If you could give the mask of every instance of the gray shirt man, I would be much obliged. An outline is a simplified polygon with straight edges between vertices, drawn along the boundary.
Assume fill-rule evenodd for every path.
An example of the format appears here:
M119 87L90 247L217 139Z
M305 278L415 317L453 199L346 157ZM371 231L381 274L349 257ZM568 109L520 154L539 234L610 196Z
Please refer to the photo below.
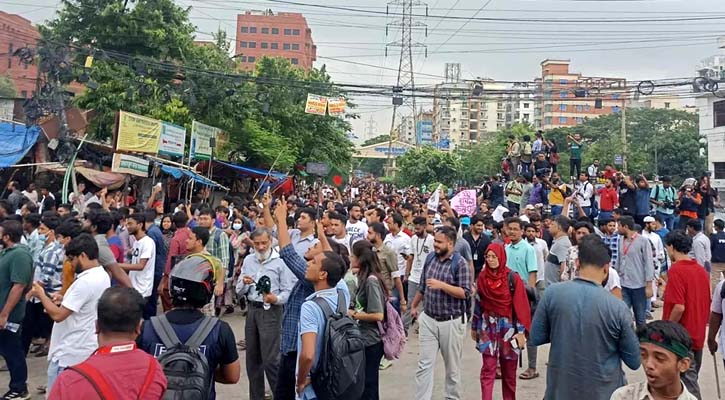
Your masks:
M646 282L654 279L654 263L652 245L648 238L638 234L630 241L622 235L619 239L619 256L617 260L616 269L620 277L622 288L635 289L646 287Z

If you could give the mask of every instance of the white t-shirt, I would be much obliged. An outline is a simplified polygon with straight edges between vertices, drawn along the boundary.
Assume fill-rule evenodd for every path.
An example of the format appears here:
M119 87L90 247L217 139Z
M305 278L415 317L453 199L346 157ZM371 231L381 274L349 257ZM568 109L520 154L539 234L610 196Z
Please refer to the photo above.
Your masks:
M64 321L54 323L49 349L48 360L57 362L62 367L72 366L82 362L90 356L98 347L96 332L97 306L99 300L104 291L110 287L110 277L103 267L99 266L87 270L80 273L68 289L64 297L61 305L73 312Z
M406 258L412 254L411 247L411 238L402 231L399 231L397 235L388 234L384 240L384 244L386 245L394 251L396 255L399 272L398 276L404 276L406 269Z
M620 278L616 270L615 269L610 267L609 270L609 275L608 279L607 284L604 288L609 292L616 288L621 288Z
M360 220L354 223L352 223L348 220L346 225L346 229L347 233L352 239L352 244L358 241L366 238L368 230L368 226L364 221Z
M420 283L420 280L425 261L428 255L434 250L433 246L434 242L433 236L427 233L426 236L423 240L415 234L410 240L410 247L413 257L413 262L410 275L408 279L415 283Z
M538 268L537 273L537 277L536 282L545 281L545 261L549 253L547 244L545 240L539 238L535 238L535 242L533 243L526 241L533 246L535 250Z
M711 311L715 313L722 314L725 307L725 300L721 296L722 288L725 280L721 280L716 287L712 294ZM725 318L719 327L720 333L720 347L722 348L723 344L725 344ZM724 350L720 350L721 354L725 354ZM725 355L723 355L724 360L725 359Z
M141 259L148 259L143 270L129 272L129 277L133 287L145 298L151 296L153 285L156 253L155 244L152 238L145 236L133 244L132 257L131 264L139 264Z
M352 254L351 253L351 237L348 233L343 239L339 239L334 236L333 235L330 239L338 243L343 245L348 249L348 253Z

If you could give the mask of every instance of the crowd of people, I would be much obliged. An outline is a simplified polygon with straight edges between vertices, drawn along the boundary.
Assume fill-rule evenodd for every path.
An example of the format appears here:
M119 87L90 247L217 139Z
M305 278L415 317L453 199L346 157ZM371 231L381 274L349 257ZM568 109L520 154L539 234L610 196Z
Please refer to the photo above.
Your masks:
M18 182L9 182L0 210L0 352L10 376L9 390L1 399L30 399L26 357L48 357L47 384L39 388L51 398L158 398L197 392L201 398L215 399L215 383L236 384L243 375L248 381L248 399L380 399L380 371L393 366L407 337L418 336L415 399L434 398L433 371L440 352L445 368L444 398L462 399L463 349L473 341L481 356L480 382L482 399L516 399L517 380L539 379L538 347L550 343L544 399L698 399L702 399L698 377L705 345L714 354L723 321L725 254L725 221L713 217L719 199L707 176L685 180L678 190L667 176L653 183L644 176L626 176L609 165L600 173L597 162L581 170L582 137L569 137L576 180L567 185L556 173L556 144L537 133L535 142L511 140L503 174L486 179L478 189L476 212L460 215L448 201L457 191L429 193L413 188L398 189L371 179L355 180L343 191L327 186L303 185L288 199L265 193L257 198L224 196L215 201L206 189L191 201L170 201L158 184L144 200L103 189L76 191L64 205L46 188L20 190ZM244 336L238 340L224 315L239 312L245 317ZM643 366L648 381L627 385L621 363L634 370ZM501 379L502 395L494 394L494 380ZM653 309L662 307L662 321L654 321ZM246 371L241 374L240 352L244 352ZM518 370L526 353L527 367Z

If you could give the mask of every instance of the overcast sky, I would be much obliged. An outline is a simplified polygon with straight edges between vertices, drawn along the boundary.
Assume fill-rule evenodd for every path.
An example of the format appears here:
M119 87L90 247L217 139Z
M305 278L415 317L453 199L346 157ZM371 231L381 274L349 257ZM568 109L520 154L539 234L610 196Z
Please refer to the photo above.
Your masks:
M589 76L613 76L634 80L693 77L699 60L718 53L717 37L725 34L725 0L429 0L427 19L425 6L416 7L414 21L428 26L428 37L421 28L414 31L412 41L427 45L428 57L423 56L421 48L414 49L415 86L429 86L442 81L445 62L461 63L462 78L488 77L508 81L530 81L540 75L540 62L547 58L571 58L573 70ZM323 8L261 0L249 1L227 0L177 0L181 7L192 7L191 18L198 28L200 40L210 39L210 33L219 28L225 29L235 39L235 15L246 10L264 10L299 12L305 14L318 50L317 68L325 64L335 81L346 83L395 85L399 60L399 48L390 47L385 57L385 44L400 39L400 30L390 29L386 37L386 23L399 21L400 17L385 15L386 2L377 0L321 0L289 0L295 3L327 5ZM360 138L366 137L365 128L372 115L378 135L389 131L392 112L391 99L378 97L353 97L362 118L353 121L354 133ZM23 0L0 0L0 10L21 15L37 23L53 18L60 2L55 0L36 0L28 4ZM332 9L328 7L343 7L370 11L365 13ZM421 101L423 108L432 108L432 101ZM390 6L390 12L400 12L400 6ZM491 21L485 18L509 19ZM686 21L674 21L670 19L690 19Z

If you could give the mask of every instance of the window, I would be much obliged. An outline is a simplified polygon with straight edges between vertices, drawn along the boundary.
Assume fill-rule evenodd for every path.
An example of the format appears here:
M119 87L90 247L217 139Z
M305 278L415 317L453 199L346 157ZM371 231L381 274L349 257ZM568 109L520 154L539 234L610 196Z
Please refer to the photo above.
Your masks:
M561 85L565 85L567 84L567 80L565 79L561 79L560 82Z
M286 29L288 28L284 29L284 35L291 35L292 30L290 29Z
M567 122L567 117L559 117L559 123L562 124L566 124Z
M523 120L529 120L529 115L528 113L524 113L523 116Z
M582 112L583 110L583 106L581 105L577 105L576 107L576 111L578 112Z
M11 43L9 44L8 57L8 68L11 68L12 66L12 60L13 48L13 44Z
M562 90L560 93L560 97L562 98L566 98L567 96L567 92Z
M614 93L613 95L612 93L612 98L615 100L619 99L620 95L618 93Z
M299 63L299 60L296 58L291 58L291 64L296 65L300 64Z
M725 100L721 101L713 102L714 125L714 127L718 127L725 126Z
M544 122L545 125L551 125L552 123L552 117L545 117Z
M272 28L271 31L271 33L275 35L279 34L279 29L277 28Z
M299 44L292 44L292 50L299 50Z
M497 118L498 120L502 120L503 118L503 113L497 113Z
M618 106L613 106L612 108L612 112L617 113L621 110L620 109Z
M257 33L257 28L255 27L250 27L249 29L249 33Z
M299 36L300 34L300 30L298 29L293 29L292 35L293 34L295 36Z
M544 90L544 98L549 99L552 97L552 92L550 90L546 90L545 92Z
M255 58L254 56L249 56L247 59L248 62L253 63L254 63L256 59Z
M283 45L283 49L286 50L290 50L291 47L289 43L284 43Z
M247 42L243 41L241 41L240 44L240 48L247 48Z
M589 106L588 104L584 106L584 111L586 112L590 111L590 104Z
M529 103L523 103L523 108L528 109L530 105Z
M271 49L278 49L278 43L274 42L276 43L271 43L270 45Z
M256 48L256 42L248 42L248 48Z
M243 55L239 57L241 63L242 62L247 62L247 56L246 56Z
M560 111L566 111L567 109L567 105L565 104L560 104L560 108L559 106Z
M715 162L713 163L714 169L714 179L725 179L725 162Z
M670 107L670 104L672 103L669 102L665 102L664 104L664 108L667 109L671 108Z
M261 28L261 33L264 34L269 34L269 28Z
M264 42L262 42L261 44L260 42L260 47L263 49L267 49L268 47L268 43Z
M577 117L576 121L578 125L579 124L582 124L583 122L583 118L581 117Z
M241 28L241 33L248 33L248 27L244 26L242 27Z
M552 110L552 105L550 104L546 104L544 107L544 111L547 112L551 112Z
M22 90L21 93L21 97L23 98L27 98L27 92L26 90Z

